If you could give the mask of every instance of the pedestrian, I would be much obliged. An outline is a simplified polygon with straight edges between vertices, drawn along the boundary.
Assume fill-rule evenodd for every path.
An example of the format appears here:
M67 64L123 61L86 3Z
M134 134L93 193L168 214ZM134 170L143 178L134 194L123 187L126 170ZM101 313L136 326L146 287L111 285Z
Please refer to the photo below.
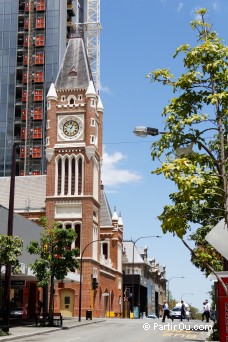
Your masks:
M163 317L162 322L165 322L165 317L170 318L169 306L168 306L167 302L164 302L163 309Z
M39 316L41 315L42 310L43 306L43 302L40 300L39 299L36 305L36 315Z
M204 300L203 304L202 315L202 321L204 321L204 317L206 317L205 312L205 307L206 303Z
M181 301L181 322L183 318L184 319L190 320L186 317L186 309L185 305L183 301Z
M205 310L206 322L209 322L210 316L210 308L211 310L210 305L207 299L205 302Z

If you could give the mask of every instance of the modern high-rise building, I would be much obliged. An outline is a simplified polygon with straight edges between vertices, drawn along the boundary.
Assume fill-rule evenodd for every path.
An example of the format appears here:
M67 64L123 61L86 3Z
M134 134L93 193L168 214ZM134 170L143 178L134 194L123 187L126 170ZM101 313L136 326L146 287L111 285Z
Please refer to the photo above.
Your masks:
M11 164L12 144L16 144L16 175L37 175L44 174L46 169L45 162L46 103L46 95L52 81L55 80L65 51L72 23L79 23L84 21L84 0L0 0L0 113L0 177L9 176L11 172Z

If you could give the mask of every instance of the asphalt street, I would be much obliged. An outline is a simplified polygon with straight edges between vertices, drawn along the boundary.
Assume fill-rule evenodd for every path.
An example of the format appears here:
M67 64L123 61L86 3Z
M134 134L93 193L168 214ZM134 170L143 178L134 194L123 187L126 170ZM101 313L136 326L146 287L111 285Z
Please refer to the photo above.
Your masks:
M18 339L22 342L69 342L73 341L86 342L90 341L97 342L117 342L121 341L128 342L151 342L151 340L158 342L181 341L204 342L209 335L212 328L212 324L207 325L205 322L197 321L184 322L167 320L167 322L163 323L158 319L146 319L99 319L88 321L77 322L77 319L65 322L63 328L53 328L29 326L26 332L26 327L21 328L21 335L20 332L20 328L12 328L10 331L12 335L7 337L1 337L0 341L6 341Z

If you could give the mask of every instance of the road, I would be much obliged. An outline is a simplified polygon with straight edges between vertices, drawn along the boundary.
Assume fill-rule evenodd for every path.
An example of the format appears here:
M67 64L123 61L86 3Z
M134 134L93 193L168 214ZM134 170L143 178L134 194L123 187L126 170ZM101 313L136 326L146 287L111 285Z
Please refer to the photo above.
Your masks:
M172 323L170 319L166 323L162 323L159 319L148 319L107 319L106 321L95 324L91 324L73 328L60 330L43 334L20 339L21 342L91 342L123 342L149 342L153 341L158 342L168 342L170 341L175 342L184 341L189 342L200 341L204 342L208 336L208 332L205 331L205 324L200 321L183 322L175 321Z

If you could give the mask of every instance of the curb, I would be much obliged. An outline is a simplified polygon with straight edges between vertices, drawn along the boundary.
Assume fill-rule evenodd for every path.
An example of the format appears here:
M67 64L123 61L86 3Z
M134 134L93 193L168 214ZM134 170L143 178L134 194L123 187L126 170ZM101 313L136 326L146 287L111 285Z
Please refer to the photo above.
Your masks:
M52 327L43 330L39 332L38 331L31 333L24 334L18 335L13 335L4 336L0 337L0 342L4 341L17 340L19 339L37 335L41 335L48 332L52 332L54 331L70 329L83 326L90 324L94 324L106 321L104 320L98 320L100 321L96 321L82 322L82 323L68 326L56 327L50 328Z

